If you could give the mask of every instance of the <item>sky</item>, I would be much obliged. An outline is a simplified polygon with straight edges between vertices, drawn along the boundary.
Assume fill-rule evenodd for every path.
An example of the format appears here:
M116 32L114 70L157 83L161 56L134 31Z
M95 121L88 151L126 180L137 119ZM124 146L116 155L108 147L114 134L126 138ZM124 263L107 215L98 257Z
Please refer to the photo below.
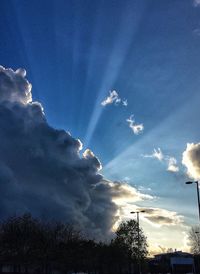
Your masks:
M187 232L192 225L198 224L198 211L195 185L184 185L187 180L198 180L200 176L200 132L199 123L200 79L199 75L200 63L200 0L194 0L123 0L96 1L86 0L45 0L41 1L9 0L0 0L0 85L0 120L1 132L0 136L1 168L0 173L1 193L5 193L0 214L2 218L10 214L31 211L33 214L71 220L98 238L110 233L111 228L116 228L120 221L136 217L130 211L146 209L146 213L140 214L141 226L148 238L151 251L158 252L170 248L188 251Z

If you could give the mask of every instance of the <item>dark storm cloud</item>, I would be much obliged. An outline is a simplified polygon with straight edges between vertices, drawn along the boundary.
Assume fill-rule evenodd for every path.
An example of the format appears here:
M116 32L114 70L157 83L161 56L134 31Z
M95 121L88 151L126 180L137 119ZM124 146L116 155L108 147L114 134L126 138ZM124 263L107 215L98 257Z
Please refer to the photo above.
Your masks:
M99 172L101 168L101 164L97 157L89 150L86 150L81 158L80 153L82 146L80 141L75 139L67 132L63 130L57 130L48 125L41 105L37 102L32 102L31 86L25 78L27 72L21 68L16 71L0 67L0 191L1 195L0 204L0 217L6 217L14 213L19 214L30 211L33 215L48 218L52 218L74 223L86 232L92 236L100 238L108 236L112 227L117 219L116 214L118 210L118 206L113 200L126 194L120 192L120 185L103 179ZM127 190L127 195L130 196L130 191Z

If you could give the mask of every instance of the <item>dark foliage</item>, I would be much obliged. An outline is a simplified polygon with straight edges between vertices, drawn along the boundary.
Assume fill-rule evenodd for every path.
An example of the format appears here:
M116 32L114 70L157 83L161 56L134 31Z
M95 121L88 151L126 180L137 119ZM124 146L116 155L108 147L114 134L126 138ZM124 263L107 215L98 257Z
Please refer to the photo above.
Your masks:
M188 234L189 244L191 248L191 252L196 255L200 255L200 230L199 226L194 226L196 227L191 227L191 228Z
M12 272L19 273L35 273L48 274L55 270L61 273L67 273L78 272L110 274L125 273L130 273L137 257L137 239L132 236L136 235L136 225L134 221L122 223L116 233L116 237L108 244L102 243L98 243L93 240L88 240L77 230L68 224L53 222L44 222L33 218L28 214L18 217L12 217L4 221L0 225L0 262L1 266L6 265L12 266ZM141 258L146 257L146 239L141 230Z

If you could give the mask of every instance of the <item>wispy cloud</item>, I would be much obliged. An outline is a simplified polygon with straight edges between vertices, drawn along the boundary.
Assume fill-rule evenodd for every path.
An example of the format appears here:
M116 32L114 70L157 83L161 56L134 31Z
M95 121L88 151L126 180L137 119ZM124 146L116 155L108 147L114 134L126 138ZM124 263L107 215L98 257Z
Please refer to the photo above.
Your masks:
M114 104L117 105L121 104L126 107L128 105L128 101L126 99L122 100L119 96L120 95L116 92L118 91L113 90L113 91L108 92L111 94L109 96L104 99L101 103L102 106L106 106L110 104Z
M198 27L193 30L193 34L197 36L200 36L200 28Z
M134 215L129 212L145 211L140 216L140 217L144 222L148 223L152 226L157 227L167 227L184 226L184 217L176 212L177 211L173 211L161 208L155 207L141 207L127 201L125 202L120 204L120 209L118 212L118 219L113 229L115 230L118 226L122 220L131 219L129 218L134 218ZM143 196L139 196L142 194L138 191L136 197L134 194L134 198L137 197L139 201L140 200L154 199L156 197L150 196L152 195ZM135 200L132 201L135 202Z
M142 155L143 157L148 158L154 158L160 160L158 161L162 161L164 157L164 156L160 148L156 149L154 149L152 154L148 154Z
M162 225L169 226L179 225L183 223L183 217L182 215L178 215L178 213L174 211L170 211L165 209L159 208L153 208L155 207L149 208L141 208L138 210L143 210L145 211L144 216L148 221L154 225L159 226L164 226Z
M169 157L168 160L168 166L167 170L171 172L178 172L179 171L179 167L177 165L177 160L173 157Z
M194 0L193 3L194 7L196 7L200 6L200 0Z
M128 106L128 102L126 98L125 100L122 100L122 105L124 106Z
M149 154L141 155L145 158L153 158L159 160L161 162L165 162L167 165L167 170L171 172L178 172L179 170L179 168L177 164L177 160L173 157L172 156L164 155L161 149L159 148L153 150L152 154Z
M144 128L143 124L142 123L140 124L136 124L136 123L133 117L135 116L131 115L128 119L125 120L128 122L129 126L132 130L135 135L137 135L143 132Z

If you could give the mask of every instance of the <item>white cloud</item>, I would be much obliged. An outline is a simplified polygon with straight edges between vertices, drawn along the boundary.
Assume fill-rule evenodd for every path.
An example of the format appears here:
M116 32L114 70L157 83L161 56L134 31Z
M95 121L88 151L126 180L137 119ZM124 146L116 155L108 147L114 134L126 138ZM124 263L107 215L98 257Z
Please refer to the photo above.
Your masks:
M167 165L167 170L171 172L177 172L179 171L179 167L177 165L177 160L173 157L166 155L165 156L160 148L155 149L154 147L154 150L152 154L149 154L141 155L145 158L153 158L159 160L161 163L162 161L165 162Z
M141 185L141 186L138 187L139 192L140 191L144 191L147 192L148 190L148 192L153 190L149 187L146 187Z
M154 147L154 150L152 154L147 154L143 155L143 157L148 158L154 158L160 160L158 161L162 161L164 157L164 156L160 148L156 149Z
M128 106L128 102L126 98L125 100L122 100L122 105L124 106Z
M129 123L129 126L132 130L135 135L137 135L143 132L144 128L143 124L136 124L134 119L132 118L135 116L131 115L128 119L125 120Z
M177 165L177 160L173 157L169 157L168 162L168 166L167 170L171 172L178 172L179 171L179 167Z
M188 143L186 149L183 153L182 162L182 164L186 166L188 175L192 178L197 179L199 179L200 177L200 143L195 144L193 143Z
M102 106L106 106L110 104L114 104L117 105L121 103L123 106L127 106L128 104L127 100L125 100L127 99L123 100L120 98L118 93L116 93L118 92L114 90L109 92L110 94L109 96L104 99L101 103Z
M194 0L193 3L194 7L196 7L200 6L200 0Z
M0 73L1 81L0 86L1 90L0 98L0 102L3 102L8 101L13 103L14 102L19 102L23 104L27 104L32 102L32 96L31 92L32 86L25 77L26 75L26 70L20 68L15 71L10 68L5 68L2 66L0 66Z

